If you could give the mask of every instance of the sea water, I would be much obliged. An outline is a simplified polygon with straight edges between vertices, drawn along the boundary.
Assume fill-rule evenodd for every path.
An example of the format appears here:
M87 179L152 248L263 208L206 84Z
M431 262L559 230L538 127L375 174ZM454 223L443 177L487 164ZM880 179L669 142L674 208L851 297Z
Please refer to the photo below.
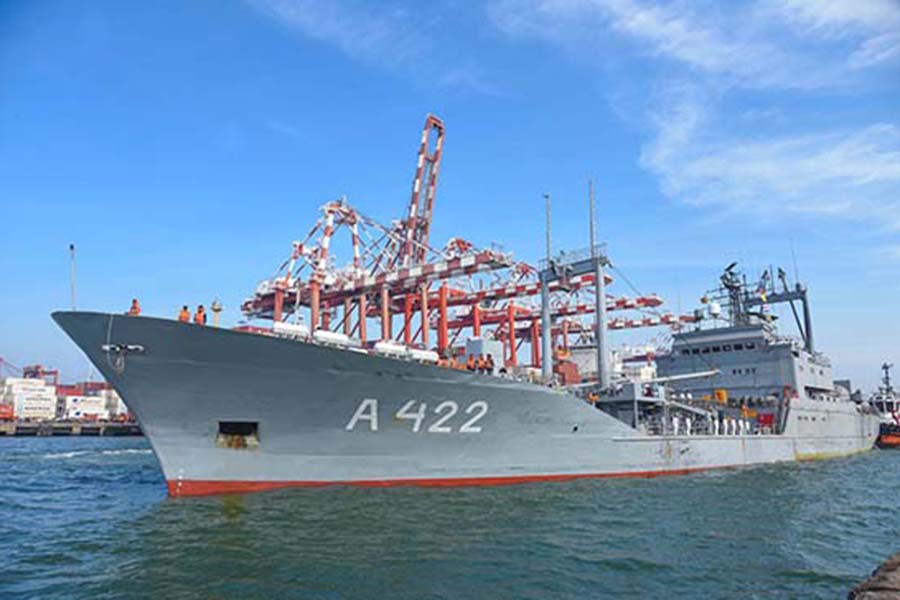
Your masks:
M719 471L676 477L462 488L366 488L332 487L213 497L169 499L154 455L143 438L0 438L0 598L620 598L839 598L900 546L900 452L876 451L844 459Z

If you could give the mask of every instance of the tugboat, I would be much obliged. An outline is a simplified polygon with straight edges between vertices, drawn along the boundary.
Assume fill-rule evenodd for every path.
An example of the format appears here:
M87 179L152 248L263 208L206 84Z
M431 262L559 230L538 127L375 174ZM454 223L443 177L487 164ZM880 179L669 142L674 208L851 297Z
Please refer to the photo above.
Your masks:
M900 448L900 416L896 413L900 407L900 398L892 386L891 375L892 364L886 362L881 366L883 373L882 384L872 396L869 403L882 417L877 445L881 448Z

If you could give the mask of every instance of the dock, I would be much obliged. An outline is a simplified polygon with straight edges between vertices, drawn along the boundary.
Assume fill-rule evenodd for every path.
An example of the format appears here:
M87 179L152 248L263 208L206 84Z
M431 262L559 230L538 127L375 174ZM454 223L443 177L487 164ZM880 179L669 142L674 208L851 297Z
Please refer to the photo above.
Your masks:
M900 553L897 553L880 565L869 578L862 582L849 592L847 596L849 600L888 600L900 597Z
M106 437L119 436L139 436L143 435L139 425L132 422L93 422L49 421L35 422L29 421L12 421L0 423L0 437L35 437L78 436Z

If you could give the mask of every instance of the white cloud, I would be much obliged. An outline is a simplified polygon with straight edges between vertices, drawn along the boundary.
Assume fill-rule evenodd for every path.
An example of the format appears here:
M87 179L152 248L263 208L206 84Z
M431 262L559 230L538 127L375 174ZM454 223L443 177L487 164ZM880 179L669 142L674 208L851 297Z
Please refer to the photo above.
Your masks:
M766 0L761 5L767 9L778 13L788 20L801 27L814 32L837 36L847 35L856 31L882 31L897 27L900 23L900 4L895 0Z
M845 40L856 46L845 63L852 68L864 68L890 62L900 57L900 3L896 0L762 0L761 6L764 11L794 28L800 35L834 41Z
M341 2L323 2L316 0L250 0L252 6L290 28L299 31L311 39L335 45L351 58L394 65L402 65L420 53L425 42L407 22L408 16L402 11L375 10L359 5L352 6Z
M900 57L900 32L888 32L865 40L850 56L848 62L851 67L858 68L863 68L894 61Z
M438 39L451 31L452 14L437 2L425 4L405 4L396 0L371 3L360 0L247 0L251 6L280 24L310 39L334 46L354 60L406 74L417 81L450 89L495 95L496 89L481 74L476 62L458 47L447 52Z
M722 77L745 88L796 88L807 89L848 85L848 76L853 68L869 67L900 57L900 3L893 0L760 0L728 3L636 0L496 0L489 5L488 14L497 27L510 36L542 39L567 48L579 54L590 53L605 31L613 32L637 45L639 52L646 56L665 59L696 71Z
M836 216L867 221L900 230L900 128L892 124L878 123L858 129L840 129L779 136L737 137L715 126L709 111L714 109L714 104L690 86L668 90L667 97L676 99L654 114L655 137L645 145L641 158L642 166L659 177L663 191L669 196L696 205L711 206L734 212L750 213L766 217L778 217L790 213Z
M489 5L489 15L498 28L510 35L537 37L565 46L577 45L580 51L586 44L586 40L602 37L602 30L608 29L628 39L639 43L639 51L646 55L663 58L683 64L695 70L717 74L726 74L754 84L758 81L762 84L796 86L806 78L784 77L781 69L790 61L777 46L742 32L741 19L716 12L719 20L703 17L698 10L679 2L667 3L651 3L634 0L499 0Z
M611 33L628 41L652 68L634 71L648 78L643 84L665 100L662 107L645 113L651 135L643 148L640 165L658 177L663 192L672 198L729 212L783 218L786 212L860 219L900 231L900 127L887 121L841 128L830 116L818 121L809 110L793 120L789 113L798 106L815 106L817 94L823 91L864 95L866 87L860 69L883 64L900 54L900 0L751 0L725 3L664 0L496 0L489 13L497 27L511 37L541 39L581 56L611 50L599 46L597 40L609 40ZM766 102L741 101L744 89L757 91L778 90L781 95ZM688 83L659 85L674 78Z

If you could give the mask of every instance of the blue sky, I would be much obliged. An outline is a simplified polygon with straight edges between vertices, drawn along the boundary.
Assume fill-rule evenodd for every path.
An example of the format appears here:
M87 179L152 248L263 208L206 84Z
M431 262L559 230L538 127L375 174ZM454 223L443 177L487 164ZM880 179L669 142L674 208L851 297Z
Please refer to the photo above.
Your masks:
M49 320L49 312L69 305L67 245L78 245L78 307L122 311L136 294L149 314L174 315L182 304L223 300L227 324L237 322L239 302L276 267L314 222L319 205L344 194L364 212L384 222L401 216L407 200L420 128L428 111L442 116L448 129L432 238L438 245L458 234L484 246L495 240L528 261L539 257L543 237L542 192L553 193L555 245L575 248L586 244L586 179L592 176L597 184L601 232L615 261L643 291L663 294L670 309L690 309L728 261L740 259L751 272L772 263L791 266L791 244L813 295L818 344L833 357L838 372L867 387L874 385L882 359L900 361L897 298L900 293L900 3L895 0L749 0L724 3L635 0L525 0L378 2L284 0L157 2L38 0L0 3L0 272L0 355L15 364L49 362L74 379L86 373L85 361Z

